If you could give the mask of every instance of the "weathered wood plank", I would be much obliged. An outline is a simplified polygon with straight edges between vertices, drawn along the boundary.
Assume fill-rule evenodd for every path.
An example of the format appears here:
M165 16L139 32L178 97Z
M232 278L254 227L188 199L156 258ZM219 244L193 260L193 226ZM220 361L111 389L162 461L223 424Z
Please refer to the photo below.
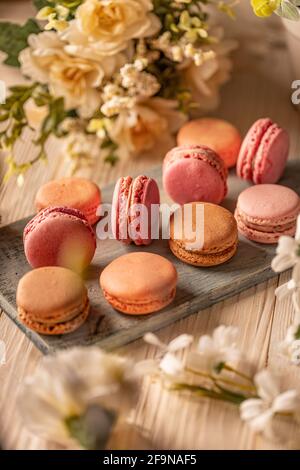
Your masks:
M78 345L98 344L109 349L115 348L139 338L147 331L155 331L161 328L234 295L248 288L265 281L275 276L270 267L271 260L274 255L274 247L255 244L241 237L237 254L229 263L211 268L197 268L183 263L173 256L169 249L167 240L157 240L149 247L142 249L163 255L175 263L179 276L178 287L175 301L162 311L155 314L141 317L124 315L117 312L106 302L99 287L99 275L102 269L115 258L127 252L142 250L134 246L127 247L114 240L99 241L95 257L86 275L86 280L92 307L92 311L87 322L77 331L69 335L52 337L41 336L28 329L18 321L15 302L15 294L18 282L22 275L30 269L23 253L22 231L28 219L24 219L0 229L0 264L3 268L0 274L0 306L43 353ZM233 211L237 195L247 184L239 179L232 172L229 183L230 192L223 204ZM300 192L300 162L290 162L282 182ZM161 187L161 168L159 167L147 173L151 176L155 177ZM107 202L111 201L113 185L103 190L103 200ZM167 199L161 188L163 202Z

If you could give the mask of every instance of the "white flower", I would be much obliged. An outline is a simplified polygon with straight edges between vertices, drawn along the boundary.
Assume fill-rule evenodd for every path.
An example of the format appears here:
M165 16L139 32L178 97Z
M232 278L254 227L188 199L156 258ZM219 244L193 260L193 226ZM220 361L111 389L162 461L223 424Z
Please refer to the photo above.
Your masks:
M174 354L174 353L186 348L193 342L193 336L185 334L180 335L167 344L161 342L157 336L152 333L148 333L144 335L144 341L158 348L163 356L160 361L159 367L162 371L168 375L178 375L184 370L184 366L183 362L178 359ZM152 361L145 361L150 364L153 363L154 367L156 363ZM147 365L146 370L150 369Z
M6 346L4 342L5 341L0 341L0 365L4 365L6 362Z
M262 432L271 438L273 432L272 425L272 421L276 414L291 414L295 419L299 419L300 405L300 396L297 390L290 390L281 393L277 382L268 370L261 370L255 377L255 385L256 383L259 398L252 398L245 401L240 405L241 419L248 422L248 423L255 432Z
M136 400L137 382L131 362L123 358L105 353L96 347L85 348L78 347L43 358L33 376L27 378L20 394L18 402L21 414L25 423L31 431L39 436L51 440L60 444L74 447L74 437L71 429L68 425L68 420L83 417L91 410L98 415L103 415L104 423L101 419L102 425L107 424L108 413L117 415L128 411L129 407L133 406ZM94 430L101 435L106 430L101 428Z
M65 105L66 109L78 109L81 116L90 116L97 108L100 104L101 100L101 95L98 89L101 85L104 77L111 76L116 66L116 62L114 58L106 58L101 61L78 57L73 56L66 52L65 44L55 32L44 32L37 35L30 35L28 41L29 47L23 50L19 57L21 64L22 71L25 75L38 82L48 84L50 93L58 97L62 96L65 100Z
M98 49L103 53L112 55L125 49L131 39L135 39L149 37L155 35L159 30L161 26L160 21L156 15L152 13L153 5L151 0L85 0L79 7L76 12L76 16L75 20L71 21L68 29L63 32L63 37L73 44L94 43L93 47Z
M206 335L201 336L198 343L197 350L189 354L188 361L188 365L191 369L209 373L214 373L218 371L218 368L225 364L232 364L241 359L241 352L237 349L236 344L238 333L238 329L234 327L228 327L221 325L214 330L212 336Z
M299 366L300 364L300 324L296 323L288 328L285 339L279 344L279 352L288 358L292 364Z
M276 272L282 272L294 266L298 263L300 263L300 214L297 219L297 226L295 238L284 236L280 237L276 251L276 255L272 262L272 269Z
M178 102L155 97L131 107L132 103L129 100L129 109L125 109L107 126L107 130L110 137L119 147L118 153L121 158L127 158L147 151L159 145L163 146L165 141L172 146L173 142L172 136L183 124L187 119L185 115L177 110Z
M143 71L145 66L141 60L137 60L134 64L127 64L121 68L120 72L122 85L123 87L128 89L129 94L136 97L136 99L144 99L152 96L156 94L160 89L160 85L156 77L148 73Z
M183 63L181 71L182 75L182 84L191 91L193 100L198 106L196 112L203 111L208 111L213 109L218 105L219 99L219 87L229 79L232 65L229 55L232 50L236 48L236 42L224 39L222 28L212 31L212 35L217 37L219 42L202 48L202 55L210 53L203 61L201 55L195 59L201 65L198 65L194 62Z

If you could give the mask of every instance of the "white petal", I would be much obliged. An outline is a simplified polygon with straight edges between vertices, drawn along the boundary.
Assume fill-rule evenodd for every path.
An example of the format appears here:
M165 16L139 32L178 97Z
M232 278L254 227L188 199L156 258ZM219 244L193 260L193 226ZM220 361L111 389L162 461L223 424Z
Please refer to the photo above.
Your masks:
M299 287L300 287L300 256L299 258L299 262L297 262L293 269L292 276L293 281L294 281L296 286Z
M273 413L271 409L266 410L266 411L250 421L249 422L250 427L256 432L263 432L267 427L271 421L273 417Z
M282 272L293 267L294 263L294 260L291 254L278 254L272 261L271 266L274 272Z
M277 412L288 412L286 413L299 412L300 410L300 396L297 390L290 390L281 394L275 398L272 408L274 413Z
M192 343L194 338L192 335L182 334L171 341L168 345L168 351L173 352L186 348Z
M167 347L167 345L159 340L158 336L150 332L149 332L145 334L143 338L146 343L147 341L147 343L157 347L160 349L165 350Z
M256 374L254 379L258 389L258 394L262 399L268 403L271 403L280 393L280 391L276 379L272 375L269 370L265 369Z
M177 375L183 371L184 370L184 366L183 362L182 362L172 354L171 353L167 353L163 358L160 363L160 369L164 372L169 375Z
M265 409L263 400L259 399L249 399L245 401L240 405L240 409L241 419L247 421L252 419L256 417L262 413Z
M208 353L214 352L215 351L215 347L213 339L208 335L204 335L200 337L197 348L199 352Z

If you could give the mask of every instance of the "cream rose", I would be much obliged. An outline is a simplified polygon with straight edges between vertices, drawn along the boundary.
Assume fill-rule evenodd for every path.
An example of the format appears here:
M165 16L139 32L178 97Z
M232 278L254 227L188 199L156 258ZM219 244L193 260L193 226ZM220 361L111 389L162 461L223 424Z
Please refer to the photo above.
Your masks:
M100 87L105 76L111 76L117 64L115 57L104 58L100 61L81 57L76 57L70 54L66 51L65 44L55 32L44 32L37 35L31 35L29 38L29 47L22 51L20 55L20 60L22 71L25 75L36 81L47 84L52 95L64 97L66 109L71 109L76 108L81 116L89 116L99 107L101 100L101 95L98 89Z
M121 158L127 158L133 155L137 155L142 152L146 152L162 144L164 148L172 146L174 142L172 135L181 127L186 120L186 116L175 108L179 104L175 101L167 100L160 98L152 98L141 104L135 105L132 109L122 111L115 121L110 121L110 125L108 125L108 131L112 140L118 144L119 148L119 154Z
M96 49L106 54L114 54L126 48L128 42L132 39L148 37L155 35L159 30L161 26L160 21L157 16L152 13L153 5L151 0L85 0L76 11L76 19L70 22L70 26L62 33L63 37L73 44L94 43Z

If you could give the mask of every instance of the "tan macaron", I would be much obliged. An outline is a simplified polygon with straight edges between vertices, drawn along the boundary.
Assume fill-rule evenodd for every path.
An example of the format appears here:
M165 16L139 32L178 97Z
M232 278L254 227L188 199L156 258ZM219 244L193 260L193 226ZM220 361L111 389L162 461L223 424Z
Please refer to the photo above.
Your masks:
M48 335L57 335L69 333L75 330L85 322L89 312L89 301L86 288L80 276L68 269L61 267L44 267L30 271L22 277L18 285L17 292L17 297L18 317L23 324L33 330L41 334Z
M237 250L238 240L237 224L232 213L223 207L210 203L194 203L187 204L180 208L172 215L170 223L170 239L169 244L171 250L175 256L186 263L197 266L207 267L218 265L224 263L234 256Z

